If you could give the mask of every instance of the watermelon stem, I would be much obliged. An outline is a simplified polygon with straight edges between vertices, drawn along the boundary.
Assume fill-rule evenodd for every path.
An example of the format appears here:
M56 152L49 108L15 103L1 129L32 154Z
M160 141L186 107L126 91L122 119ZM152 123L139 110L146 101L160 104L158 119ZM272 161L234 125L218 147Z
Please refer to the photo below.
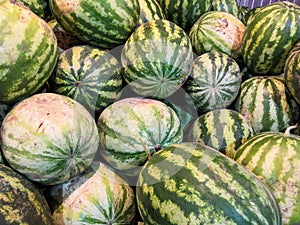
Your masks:
M149 150L144 143L141 137L137 135L135 135L137 139L138 138L142 145L147 155L148 160L151 159L152 155L151 157L151 154Z
M298 126L298 124L294 124L296 125L290 126L285 130L284 135L290 135L290 131L293 129L296 129Z

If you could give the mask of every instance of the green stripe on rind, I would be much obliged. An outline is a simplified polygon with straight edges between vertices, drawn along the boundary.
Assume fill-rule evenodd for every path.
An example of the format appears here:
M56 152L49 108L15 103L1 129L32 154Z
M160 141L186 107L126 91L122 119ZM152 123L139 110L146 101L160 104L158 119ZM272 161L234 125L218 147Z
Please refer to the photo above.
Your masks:
M284 76L287 87L292 96L297 102L299 105L300 103L300 98L299 94L300 90L300 42L298 42L292 49L285 63L284 72Z
M98 148L99 140L96 124L93 118L83 106L70 98L61 95L49 93L44 93L32 96L21 102L12 109L7 115L2 123L1 132L1 146L3 154L10 165L29 179L44 184L55 184L63 182L83 171L92 161Z
M44 19L45 21L49 21L52 16L51 13L49 6L49 4L47 0L20 0L20 2L21 2L26 6L32 11L40 17Z
M285 61L289 52L295 43L299 40L300 34L300 8L298 5L288 2L276 2L262 8L256 13L253 16L248 24L243 38L242 53L243 60L253 73L260 74L282 74ZM280 18L280 23L278 20L274 20L274 18Z
M100 50L98 48L86 45L78 45L64 51L60 54L54 75L53 74L54 91L72 98L84 105L89 110L93 110L102 111L105 107L113 102L120 94L122 87L121 67L116 58L106 51Z
M235 60L224 53L214 51L202 54L194 60L192 72L183 86L183 87L189 95L193 101L196 108L198 112L202 114L211 110L228 107L234 100L237 96L240 88L242 78L239 67Z
M14 103L38 91L50 76L55 66L58 55L57 40L51 28L41 19L27 9L21 7L13 4L8 1L5 1L0 4L0 16L1 22L0 26L2 31L0 37L0 56L1 60L0 69L0 102L7 103Z
M143 219L146 224L246 224L281 224L280 212L277 203L272 194L266 186L250 172L240 165L222 154L206 146L196 146L190 143L184 143L169 146L162 151L156 153L144 166L139 176L136 190L138 207Z
M212 0L212 9L210 10L216 11L220 11L227 12L233 15L238 18L239 14L239 9L238 4L236 0Z
M63 28L78 38L92 45L98 46L102 48L112 48L124 43L137 26L140 14L140 8L137 0L132 1L122 0L112 0L99 2L90 0L86 1L81 0L73 1L71 5L65 0L50 0L50 7L54 15Z
M140 10L140 15L139 24L142 24L148 22L152 20L159 19L166 19L166 17L160 5L157 1L158 0L139 0Z
M266 183L274 195L278 203L281 210L283 220L283 224L299 224L300 222L299 212L300 204L299 198L300 194L299 186L300 186L299 176L300 162L299 152L300 148L300 140L299 136L272 132L265 132L256 135L248 140L242 145L238 149L234 158L237 162L241 164L258 176Z
M51 225L52 223L51 212L45 198L35 186L24 177L17 173L9 167L2 164L0 164L0 191L1 189L0 198L0 218L1 224L12 224L37 225L35 224L44 225Z
M212 5L211 0L204 0L200 1L196 0L158 0L165 14L167 19L175 23L181 27L186 31L190 31L189 30L197 19L203 14L208 11L211 10Z
M234 58L237 58L241 56L242 44L242 39L246 28L244 24L236 17L229 13L220 11L211 11L203 14L197 20L193 25L189 32L189 36L196 54L200 55L207 52L213 51L217 51L225 53Z
M232 158L239 146L253 136L255 133L253 128L249 121L237 112L232 110L226 109L218 109L206 113L198 117L193 124L190 132L190 137L189 137L191 141L203 143L223 153Z
M193 55L191 42L187 35L182 28L171 22L166 20L153 20L144 24L143 24L130 36L122 50L121 59L122 66L124 67L123 74L125 80L134 91L142 96L160 98L164 98L172 94L179 89L189 74L192 68Z
M114 172L110 168L99 162L94 162L83 174L68 181L61 185L53 186L50 190L51 202L53 202L53 206L57 204L54 208L53 219L56 225L64 221L71 221L75 223L94 224L107 224L111 223L122 224L131 224L136 215L136 209L134 193L131 187ZM63 202L59 201L63 198Z
M150 99L130 98L125 98L114 103L107 107L100 115L97 123L100 140L106 150L100 152L112 166L118 169L124 170L133 168L142 165L147 159L147 150L151 154L157 150L173 143L178 143L182 141L182 135L183 135L179 119L175 111L160 101Z
M264 77L260 76L256 76L248 79L243 82L241 87L240 94L237 100L237 105L236 110L244 116L250 121L254 128L257 133L267 131L283 131L293 122L292 119L291 106L287 98L286 91L285 83L282 77L272 76Z

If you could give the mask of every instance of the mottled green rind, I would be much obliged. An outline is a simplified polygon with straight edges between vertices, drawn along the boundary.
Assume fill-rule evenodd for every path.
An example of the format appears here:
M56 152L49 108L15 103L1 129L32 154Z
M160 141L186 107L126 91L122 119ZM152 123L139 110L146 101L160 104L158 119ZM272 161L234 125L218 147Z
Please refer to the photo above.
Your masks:
M242 40L246 27L238 18L227 12L219 11L211 11L205 13L199 17L192 27L189 32L189 36L191 40L193 48L196 54L200 55L207 52L216 51L222 52L234 58L238 58L241 56L242 44Z
M208 112L198 117L193 123L192 127L190 131L190 141L199 142L209 146L221 152L229 157L233 158L238 147L254 135L255 133L254 129L249 121L239 113L233 110L225 109L216 109Z
M162 99L168 97L181 87L191 71L193 56L192 46L189 38L182 28L167 20L154 20L143 24L134 31L125 44L121 54L121 61L123 68L123 76L125 80L134 92L143 96Z
M0 103L14 103L33 94L39 90L50 76L55 66L58 55L57 40L53 32L44 20L33 13L27 8L22 7L22 3L17 3L13 1L2 1L0 4L0 31L0 56L1 60L0 65Z
M187 32L189 31L192 26L199 17L206 12L210 11L212 6L211 0L200 0L202 1L196 0L158 0L166 16L166 19L175 23L182 28Z
M201 114L215 109L226 108L234 101L237 96L239 92L242 79L242 75L238 64L233 58L222 52L212 51L201 55L194 59L192 72L183 86L183 87L190 96L193 101L197 111Z
M0 164L0 191L1 189L0 198L0 224L3 225L52 225L51 211L45 198L40 192L38 188L24 177L13 170L9 167L4 165L5 164Z
M32 11L40 17L46 21L48 21L52 18L52 14L50 9L48 0L18 0L21 2L26 6Z
M121 66L117 59L107 51L101 50L96 47L88 45L76 45L64 51L60 54L56 68L53 77L53 88L54 92L67 96L77 101L86 107L90 111L101 111L118 98L122 89L122 83Z
M259 180L255 175L233 160L213 149L203 145L196 145L192 143L173 144L154 154L150 160L145 164L139 176L136 191L138 209L146 225L155 225L159 224L170 225L178 224L182 225L195 224L199 225L218 224L271 225L282 224L278 205L274 197L266 185Z
M300 40L292 49L288 56L287 61L286 59L284 70L284 78L288 89L292 96L297 102L299 105L300 103Z
M256 133L268 131L284 131L287 127L293 123L293 112L292 108L286 88L285 82L283 78L279 76L254 76L242 82L240 93L236 101L235 110L240 113L248 119L254 128Z
M3 155L11 167L23 174L30 180L43 184L52 185L64 182L80 173L90 165L98 149L99 141L96 124L94 119L91 115L82 105L70 98L62 95L51 93L40 93L32 96L18 103L7 115L2 123L0 136Z
M179 119L175 111L162 102L153 99L131 98L126 98L115 102L106 108L99 116L97 123L100 141L104 147L104 150L100 152L109 164L116 169L126 173L126 170L134 169L138 171L143 164L147 161L148 157L147 153L152 154L156 151L173 143L178 143L182 141L182 130Z
M299 173L300 167L300 136L293 135L274 132L263 132L265 133L258 134L252 137L239 147L234 158L238 162L255 174L266 183L274 195L278 203L281 210L283 220L283 224L290 225L300 224L300 177Z
M227 12L238 18L239 14L239 9L238 2L235 0L212 0L212 6L211 10L216 11L220 11Z
M300 6L286 1L279 1L281 2L276 2L263 7L256 12L248 23L243 37L242 48L242 58L245 63L254 74L271 75L281 74L283 71L284 65L289 52L293 46L300 38ZM279 19L275 19L273 18L281 18Z
M67 221L73 224L78 223L88 225L97 224L101 224L105 225L110 224L120 224L129 225L133 224L137 211L134 192L132 188L127 183L108 167L104 164L98 162L94 162L90 167L86 169L84 173L62 184L50 187L47 193L48 198L47 198L53 211L53 218L54 224L63 224Z
M165 13L163 11L160 5L157 0L139 0L140 12L140 16L139 23L140 25L144 23L148 22L152 20L161 19L166 19Z
M140 8L137 0L103 0L99 1L89 0L75 0L71 2L64 0L50 0L49 2L51 10L56 19L63 28L79 39L89 44L97 46L106 49L110 49L118 46L124 44L130 35L134 30L138 24L140 16Z

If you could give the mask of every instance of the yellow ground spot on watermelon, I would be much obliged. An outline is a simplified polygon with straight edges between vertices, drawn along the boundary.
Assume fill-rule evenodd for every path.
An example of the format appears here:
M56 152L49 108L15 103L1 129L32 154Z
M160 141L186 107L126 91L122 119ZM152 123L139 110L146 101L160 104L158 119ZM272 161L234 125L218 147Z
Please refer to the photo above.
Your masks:
M58 0L56 1L55 2L55 3L59 9L60 9L62 14L69 14L75 12L77 8L80 3L80 0Z

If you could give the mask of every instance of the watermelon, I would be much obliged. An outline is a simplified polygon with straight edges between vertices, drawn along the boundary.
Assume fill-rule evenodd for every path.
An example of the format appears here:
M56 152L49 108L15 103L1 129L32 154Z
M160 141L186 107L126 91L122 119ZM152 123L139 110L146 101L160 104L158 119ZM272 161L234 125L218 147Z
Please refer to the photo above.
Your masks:
M12 168L23 174L30 180L41 184L52 185L65 182L74 176L80 173L90 165L98 149L99 141L96 124L94 119L84 107L76 101L68 97L62 95L51 93L40 93L27 98L21 101L12 108L7 114L2 124L0 133L3 156Z
M45 198L41 193L37 187L23 176L4 164L0 164L0 188L1 192L0 199L0 225L12 225L16 224L21 225L52 225L51 211L47 202Z
M119 97L122 87L122 83L121 66L117 59L107 51L101 50L96 47L88 45L76 45L64 51L60 54L56 68L53 77L53 88L54 92L67 96L77 101L86 107L90 112L101 111Z
M187 32L189 31L192 26L199 17L206 12L210 11L212 6L211 0L200 0L202 1L196 0L158 0L159 3L166 16L166 19L172 22L173 22L182 28Z
M263 7L256 12L248 23L242 41L242 58L245 63L253 73L263 75L276 75L282 73L287 56L293 46L300 38L300 6L287 1L278 1Z
M217 51L225 53L234 58L238 58L241 56L242 44L242 39L246 28L244 24L235 16L227 12L217 11L212 11L204 13L202 16L201 15L192 27L189 34L194 50L197 55L212 51Z
M30 9L30 10L43 19L47 22L52 19L52 14L50 9L48 0L17 0L21 2Z
M155 153L152 157L143 167L139 175L136 189L137 205L142 218L147 225L154 225L161 224L165 225L178 224L182 225L195 224L216 224L271 225L282 224L280 210L274 196L266 185L252 173L244 167L225 155L207 146L188 142L170 145L164 149Z
M300 224L300 176L299 172L300 168L300 136L290 134L290 130L295 126L291 126L284 132L264 132L256 135L249 139L239 147L234 158L239 163L243 165L266 183L274 195L279 205L282 214L283 224L290 225Z
M97 124L100 141L104 148L100 153L110 166L119 171L119 173L131 177L135 177L138 173L141 167L153 153L172 143L178 143L182 141L183 135L179 119L175 111L162 102L154 99L146 98L131 97L122 99L115 102L104 109L97 120Z
M285 63L284 72L284 77L286 84L287 87L292 96L297 102L299 105L300 103L300 40L292 49L288 56L288 57Z
M211 10L214 11L220 11L227 12L233 15L238 18L239 14L239 6L237 0L212 0L212 6Z
M282 76L254 76L242 82L239 96L237 97L234 108L236 111L240 113L248 119L254 128L257 133L268 131L283 131L290 125L294 122L292 106L291 100L286 88L285 82ZM300 108L295 108L294 111Z
M193 123L189 131L189 137L188 141L199 142L211 147L232 158L233 158L238 147L250 138L255 134L254 128L248 120L239 113L233 110L229 109L216 109L199 116Z
M238 15L237 17L246 25L247 23L245 19L247 14L249 13L250 10L251 12L251 8L247 6L238 6Z
M58 55L57 40L52 30L45 21L35 14L21 3L16 1L0 1L0 27L1 25L0 39L0 103L7 104L13 104L20 100L25 98L37 92L44 84L51 74L54 69Z
M192 45L188 36L181 27L167 20L153 20L143 24L134 31L125 44L121 54L121 61L123 68L123 76L128 85L138 94L147 97L164 99L169 96L181 87L190 73L191 72L193 57Z
M53 225L72 224L83 224L87 225L94 224L121 224L128 225L133 224L137 212L134 192L132 188L119 176L110 168L106 165L95 161L83 173L62 184L52 186L47 190L46 195L53 212L52 217L53 221Z
M193 101L196 108L200 115L211 110L222 108L226 108L234 101L238 94L240 89L242 78L239 66L233 58L222 52L212 51L201 55L194 59L193 64L192 72L183 86L183 87L190 96Z
M139 0L103 0L99 1L89 0L75 0L70 2L69 0L49 0L50 8L56 20L67 32L88 44L97 46L104 49L110 49L123 44L134 30L138 24L140 16Z
M162 19L166 19L166 17L160 5L157 0L139 0L140 12L140 16L139 23L140 25L144 23L148 22L152 20Z

